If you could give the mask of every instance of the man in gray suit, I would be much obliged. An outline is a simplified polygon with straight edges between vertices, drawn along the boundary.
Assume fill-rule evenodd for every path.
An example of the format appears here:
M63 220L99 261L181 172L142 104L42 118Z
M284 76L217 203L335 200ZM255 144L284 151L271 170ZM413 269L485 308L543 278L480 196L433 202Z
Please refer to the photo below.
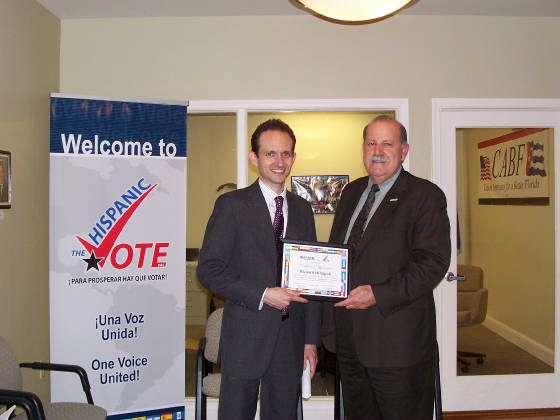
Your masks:
M308 360L313 374L317 363L316 345L321 342L319 337L321 306L316 302L309 302L292 291L279 287L280 276L279 237L300 240L314 241L316 237L313 213L308 202L286 190L285 182L295 159L295 135L289 126L280 120L274 119L260 124L252 135L249 159L259 170L259 179L249 187L224 194L218 198L208 223L200 255L197 273L201 284L211 291L225 297L225 302L220 345L220 358L222 374L218 414L219 419L254 419L260 386L260 412L263 419L296 419L303 366Z

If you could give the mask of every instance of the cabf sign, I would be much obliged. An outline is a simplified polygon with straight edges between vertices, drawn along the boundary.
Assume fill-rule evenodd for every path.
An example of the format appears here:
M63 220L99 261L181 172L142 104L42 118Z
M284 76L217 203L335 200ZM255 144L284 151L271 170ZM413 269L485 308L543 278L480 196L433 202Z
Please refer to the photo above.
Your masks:
M549 150L548 141L550 130L546 128L527 128L492 139L478 143L478 150L480 163L479 192L479 204L542 204L547 205L549 201L549 175L548 160Z

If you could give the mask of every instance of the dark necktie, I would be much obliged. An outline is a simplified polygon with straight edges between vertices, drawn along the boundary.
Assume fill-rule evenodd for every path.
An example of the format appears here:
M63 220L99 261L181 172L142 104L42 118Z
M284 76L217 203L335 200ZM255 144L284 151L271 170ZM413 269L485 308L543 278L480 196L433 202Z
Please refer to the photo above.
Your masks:
M276 210L273 223L273 227L275 239L276 244L278 250L279 248L280 239L283 237L284 224L283 208L283 198L284 197L280 196L275 197ZM282 309L282 320L287 319L288 310L287 306Z
M354 253L357 248L363 234L367 219L372 207L375 200L375 194L379 191L379 187L377 184L373 184L369 192L365 202L356 218L348 239L347 244L351 246L351 251Z
M273 223L273 227L276 245L278 246L281 239L283 235L284 225L284 220L282 206L283 208L283 198L284 197L280 196L275 197L276 210Z

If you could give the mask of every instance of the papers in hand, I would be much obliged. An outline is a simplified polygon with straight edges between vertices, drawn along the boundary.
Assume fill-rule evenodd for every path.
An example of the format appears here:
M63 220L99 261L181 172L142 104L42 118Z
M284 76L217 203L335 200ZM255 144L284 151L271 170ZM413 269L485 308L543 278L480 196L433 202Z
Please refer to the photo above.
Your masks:
M311 378L309 360L306 360L306 367L303 372L302 377L302 397L305 399L309 399L311 396Z
M9 419L11 414L14 410L17 407L14 405L2 413L0 415L0 420L7 420Z

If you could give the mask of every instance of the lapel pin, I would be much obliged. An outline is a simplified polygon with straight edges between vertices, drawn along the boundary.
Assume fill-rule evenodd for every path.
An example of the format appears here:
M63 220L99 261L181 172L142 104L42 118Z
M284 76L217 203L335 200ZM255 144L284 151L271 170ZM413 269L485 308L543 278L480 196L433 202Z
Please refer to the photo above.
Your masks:
M392 198L388 201L393 202L399 201L398 200L398 198Z

